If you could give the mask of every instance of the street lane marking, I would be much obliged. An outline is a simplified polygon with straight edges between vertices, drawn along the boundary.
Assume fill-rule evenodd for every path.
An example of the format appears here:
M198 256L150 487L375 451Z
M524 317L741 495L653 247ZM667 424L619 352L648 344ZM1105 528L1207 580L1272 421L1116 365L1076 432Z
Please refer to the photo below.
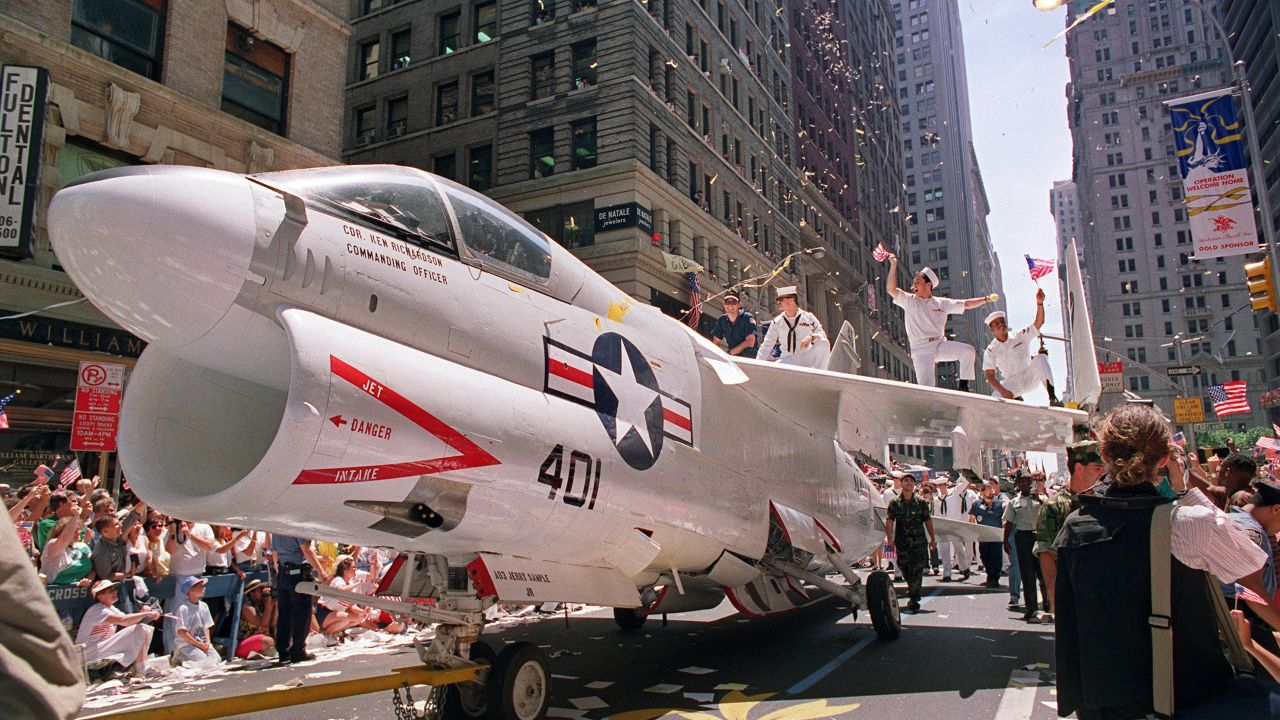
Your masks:
M798 694L807 690L830 674L843 664L878 638L873 632L829 661L788 689L786 693L790 695ZM943 588L938 588L921 600L921 606L942 593Z
M1029 720L1035 708L1036 695L1039 679L1039 673L1018 669L1011 673L1009 684L1002 696L994 720Z

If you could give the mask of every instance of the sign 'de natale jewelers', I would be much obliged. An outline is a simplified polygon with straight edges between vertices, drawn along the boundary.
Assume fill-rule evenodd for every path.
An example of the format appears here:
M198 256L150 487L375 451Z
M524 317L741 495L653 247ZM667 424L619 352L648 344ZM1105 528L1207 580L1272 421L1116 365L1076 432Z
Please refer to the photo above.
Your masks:
M1244 124L1237 118L1230 87L1168 102L1177 157L1184 188L1186 210L1197 257L1203 259L1256 252L1258 243L1243 142Z

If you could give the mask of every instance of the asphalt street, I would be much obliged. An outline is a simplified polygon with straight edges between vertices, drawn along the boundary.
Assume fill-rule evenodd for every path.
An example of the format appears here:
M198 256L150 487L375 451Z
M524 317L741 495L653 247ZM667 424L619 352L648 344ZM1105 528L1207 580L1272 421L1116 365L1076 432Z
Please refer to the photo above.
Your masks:
M777 720L837 717L886 719L933 717L1049 720L1056 717L1052 667L1053 643L1052 625L1028 625L1007 608L1007 590L986 590L979 574L967 582L944 584L926 577L926 600L919 614L905 613L902 637L888 642L877 639L864 612L856 619L833 600L775 618L745 619L727 601L715 610L649 620L641 630L625 634L615 626L610 610L544 620L508 628L492 636L506 642L527 641L539 644L552 660L551 717L645 719L663 716L698 719ZM333 680L371 675L416 663L416 655L408 647L397 653L320 662L305 668L278 668L228 674L221 680L164 702L173 704L259 690L297 678L307 683L324 682L304 675L329 673ZM390 693L379 693L241 717L259 720L306 718L357 720L393 717Z

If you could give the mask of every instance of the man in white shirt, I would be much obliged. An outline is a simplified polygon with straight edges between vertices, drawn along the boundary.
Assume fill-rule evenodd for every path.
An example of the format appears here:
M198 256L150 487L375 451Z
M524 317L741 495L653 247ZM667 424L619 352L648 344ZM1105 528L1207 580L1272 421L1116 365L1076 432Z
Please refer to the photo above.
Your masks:
M975 363L976 352L972 345L946 340L946 324L948 316L979 307L995 300L997 296L992 296L960 300L934 296L933 291L940 281L936 273L928 266L915 273L911 292L900 289L897 283L897 256L890 254L887 289L895 304L904 309L906 327L917 384L936 387L936 366L938 362L959 361L959 390L968 392L970 381L976 379Z
M995 336L985 350L983 360L984 374L995 395L1010 399L1021 400L1023 394L1039 387L1046 387L1051 405L1060 405L1052 383L1052 375L1047 354L1041 352L1033 355L1031 351L1033 340L1037 338L1045 317L1043 288L1037 291L1037 309L1034 323L1014 333L1010 333L1005 313L1001 311L994 312L986 317L985 322Z
M764 338L760 359L771 360L772 350L775 344L780 346L781 352L778 362L812 368L825 368L830 351L830 344L820 323L813 313L799 309L797 289L794 285L776 288L777 302L782 312L774 318Z
M128 668L132 673L140 675L144 672L147 652L155 629L149 623L159 619L160 614L152 609L128 615L116 607L118 581L103 579L94 584L91 591L97 603L89 608L82 617L75 642L85 646L84 658L87 663L106 658Z

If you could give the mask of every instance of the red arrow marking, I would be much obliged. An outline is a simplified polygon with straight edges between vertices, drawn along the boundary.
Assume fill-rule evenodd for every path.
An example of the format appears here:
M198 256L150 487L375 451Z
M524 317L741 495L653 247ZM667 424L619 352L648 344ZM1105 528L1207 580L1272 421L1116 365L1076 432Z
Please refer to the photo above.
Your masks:
M336 427L340 427L348 422L339 414L334 416L329 419Z
M327 484L392 479L500 464L497 459L456 430L394 391L335 356L331 356L331 373L359 388L460 452L456 455L392 464L303 470L292 484ZM365 389L371 387L379 388L376 394Z

